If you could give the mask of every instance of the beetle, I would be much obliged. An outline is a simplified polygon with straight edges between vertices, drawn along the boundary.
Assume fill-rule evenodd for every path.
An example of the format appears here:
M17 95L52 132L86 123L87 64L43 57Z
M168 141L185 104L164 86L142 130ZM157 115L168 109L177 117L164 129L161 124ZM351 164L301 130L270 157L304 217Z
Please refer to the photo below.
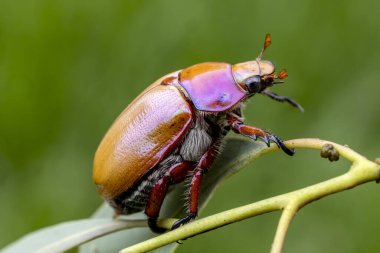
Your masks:
M291 157L296 151L285 146L280 138L265 130L244 124L243 120L242 109L246 100L256 94L265 95L275 100L288 103L303 111L302 107L292 99L277 95L268 89L275 84L280 83L288 76L284 69L276 75L274 63L262 59L263 53L271 43L271 37L267 33L263 47L258 57L254 60L232 65L227 63L217 62L200 63L164 76L149 86L119 115L103 138L95 154L93 172L93 179L99 193L114 209L116 214L129 214L144 210L148 218L148 224L152 231L159 233L166 230L156 225L160 210L166 194L170 187L189 178L187 214L173 224L172 230L189 222L197 216L200 190L202 178L211 166L221 148L222 140L230 130L254 140L260 139L269 146L271 141Z

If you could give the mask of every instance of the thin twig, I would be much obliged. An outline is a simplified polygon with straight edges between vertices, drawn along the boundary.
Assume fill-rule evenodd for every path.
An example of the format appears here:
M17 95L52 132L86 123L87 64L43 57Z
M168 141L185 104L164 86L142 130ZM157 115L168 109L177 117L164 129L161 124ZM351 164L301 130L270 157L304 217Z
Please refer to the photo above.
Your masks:
M291 223L299 208L294 204L289 204L283 211L277 229L275 237L273 242L272 247L271 253L280 253L283 247L284 241L289 227Z
M289 148L304 148L321 149L323 145L328 143L333 145L340 155L353 163L349 171L342 175L314 185L295 191L267 199L251 204L226 211L201 219L195 221L177 229L137 244L120 251L121 253L132 252L146 252L161 247L170 243L196 235L241 220L277 210L285 210L280 220L274 242L272 246L272 252L278 253L281 252L286 234L291 221L298 210L307 204L323 197L342 191L346 190L367 182L378 180L380 173L380 166L377 164L368 160L363 156L359 154L347 147L335 143L317 139L298 139L285 142ZM270 148L263 150L263 154L277 150L277 147L271 146Z

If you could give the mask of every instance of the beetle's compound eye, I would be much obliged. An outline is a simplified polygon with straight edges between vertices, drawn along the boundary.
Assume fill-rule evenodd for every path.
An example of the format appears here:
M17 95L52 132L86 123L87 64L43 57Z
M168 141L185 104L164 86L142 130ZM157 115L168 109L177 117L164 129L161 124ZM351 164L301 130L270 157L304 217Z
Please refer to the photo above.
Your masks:
M249 92L250 93L257 93L261 91L261 79L259 75L255 75L255 76L250 77L245 80L244 83L247 88L247 89Z

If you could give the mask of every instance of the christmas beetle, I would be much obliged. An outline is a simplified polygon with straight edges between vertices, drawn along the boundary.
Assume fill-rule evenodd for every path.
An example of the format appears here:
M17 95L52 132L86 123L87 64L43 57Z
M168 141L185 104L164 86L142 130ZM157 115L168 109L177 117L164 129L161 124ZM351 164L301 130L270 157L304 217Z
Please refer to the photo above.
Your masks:
M197 64L162 77L147 88L123 111L110 128L99 145L94 158L93 179L100 194L115 210L116 214L129 214L143 210L147 216L149 227L155 232L164 232L162 228L158 227L157 222L161 206L170 186L181 182L190 176L187 209L187 215L176 222L171 229L174 229L188 222L197 216L199 196L202 178L212 164L220 150L222 141L229 130L255 140L260 139L268 145L273 142L288 155L294 155L294 150L287 148L277 136L257 127L245 125L243 121L242 108L247 99L258 93L279 101L288 103L302 110L301 106L292 99L277 95L268 89L275 84L282 83L287 74L284 70L275 75L275 67L270 61L262 60L262 54L271 43L271 38L269 34L265 38L264 46L256 60L235 64L212 62Z

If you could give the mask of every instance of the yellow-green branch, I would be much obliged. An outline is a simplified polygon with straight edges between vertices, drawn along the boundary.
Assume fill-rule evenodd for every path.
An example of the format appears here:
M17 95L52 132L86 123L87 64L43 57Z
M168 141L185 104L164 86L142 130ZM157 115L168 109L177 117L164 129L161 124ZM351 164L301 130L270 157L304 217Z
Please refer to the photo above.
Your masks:
M262 214L278 210L284 210L279 222L271 252L276 253L281 252L289 226L297 211L309 203L326 196L349 189L364 183L378 180L380 176L380 165L371 161L347 147L331 142L318 139L298 139L285 142L289 148L303 148L320 149L326 144L331 144L338 151L341 156L352 162L352 166L348 172L342 175L320 183L288 193L270 198L254 203L236 208L203 218L190 223L175 230L137 244L122 250L121 253L132 252L146 252L183 239L239 221ZM170 228L173 223L173 219L161 221L165 227ZM262 151L262 154L278 150L276 146L272 146Z

